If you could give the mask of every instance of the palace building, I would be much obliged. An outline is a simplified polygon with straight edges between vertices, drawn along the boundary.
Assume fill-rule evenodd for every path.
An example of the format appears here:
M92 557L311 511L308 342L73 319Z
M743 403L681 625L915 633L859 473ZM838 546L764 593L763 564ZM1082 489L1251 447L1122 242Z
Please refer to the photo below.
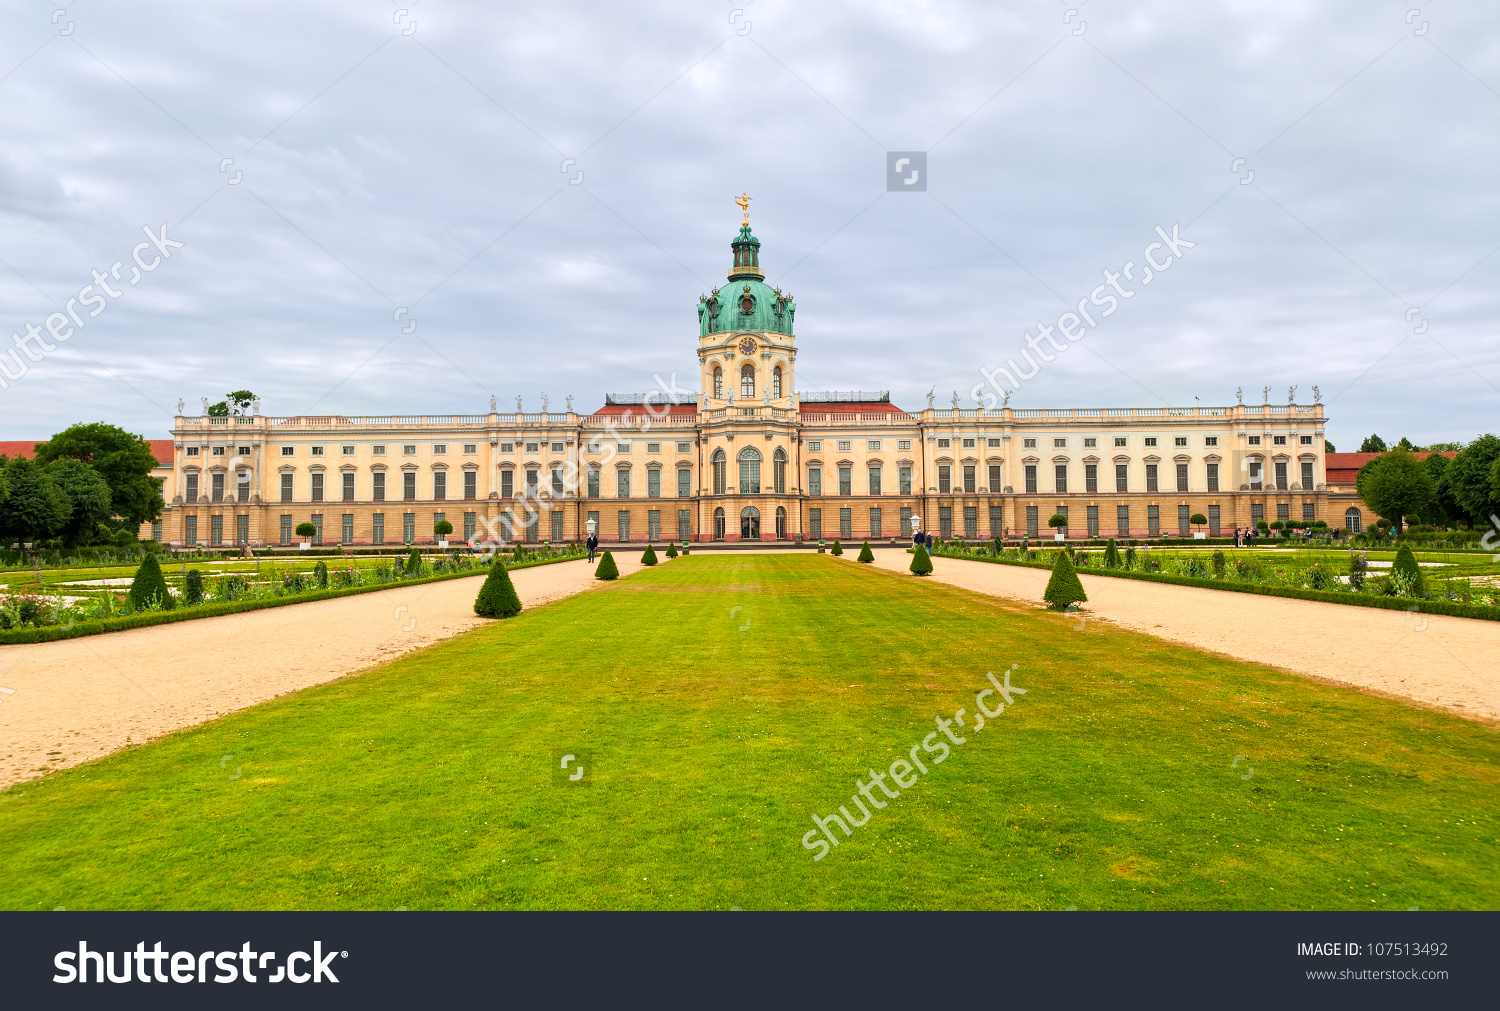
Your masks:
M581 540L592 518L602 542L876 540L909 536L913 520L943 539L1049 535L1048 518L1062 514L1070 536L1188 536L1196 513L1206 517L1205 533L1222 536L1260 521L1324 519L1337 529L1361 506L1345 488L1330 493L1325 475L1323 407L1319 404L1162 408L939 409L901 410L883 393L797 393L797 306L791 295L767 284L747 214L734 240L726 284L697 300L699 394L613 394L592 414L541 411L474 414L270 417L258 415L175 417L172 461L164 466L166 508L155 536L178 546L294 545L296 525L311 521L322 545L431 544L436 521L452 522L455 540L482 538L490 528L527 542Z

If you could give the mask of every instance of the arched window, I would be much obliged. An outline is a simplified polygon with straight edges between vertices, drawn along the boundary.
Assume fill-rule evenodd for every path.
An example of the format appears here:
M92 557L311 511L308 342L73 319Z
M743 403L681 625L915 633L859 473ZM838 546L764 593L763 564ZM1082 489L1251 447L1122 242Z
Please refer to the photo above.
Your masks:
M777 507L775 515L776 533L777 540L785 540L787 536L787 515L784 507Z
M741 397L745 399L753 399L755 395L755 370L752 364L747 363L741 367Z
M741 539L750 540L760 540L760 517L758 509L754 507L745 507L741 513L741 529L740 533Z
M787 455L783 449L777 448L773 456L773 486L775 494L785 494L785 476L787 460Z
M760 494L760 477L761 453L752 447L747 447L738 454L740 494Z
M715 399L723 399L723 375L721 367L715 366L713 373L713 395Z
M723 540L725 537L725 513L723 507L715 508L713 517L714 525L714 540Z
M1345 517L1345 525L1352 534L1360 533L1362 529L1362 513L1358 508L1352 507L1346 510Z
M713 477L713 494L721 495L726 493L727 475L727 462L724 450L720 449L714 452L711 458Z
M773 398L780 398L782 395L782 371L779 365L773 369L772 376L772 394Z

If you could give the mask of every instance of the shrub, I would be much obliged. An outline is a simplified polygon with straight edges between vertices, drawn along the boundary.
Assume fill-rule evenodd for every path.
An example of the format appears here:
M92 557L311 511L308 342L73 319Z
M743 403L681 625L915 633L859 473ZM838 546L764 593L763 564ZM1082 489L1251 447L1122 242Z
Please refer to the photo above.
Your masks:
M1189 522L1192 524L1200 527L1208 522L1207 517L1200 513L1195 513L1190 516Z
M446 538L453 530L453 524L449 521L444 519L434 523L434 532L437 537L442 538Z
M1087 601L1087 597L1078 578L1072 563L1065 552L1058 552L1043 597L1055 610L1063 611L1073 604Z
M616 580L619 576L619 572L611 552L607 550L603 552L595 574L596 578L603 580Z
M1408 545L1402 544L1399 549L1392 570L1392 577L1400 576L1404 577L1404 588L1409 588L1413 596L1424 596L1426 589L1423 574L1414 557Z
M201 571L194 569L187 572L184 581L184 601L187 606L199 606L203 601L203 580Z
M315 587L318 589L324 589L328 588L328 568L325 560L319 560L314 567L313 576Z
M642 565L653 566L659 562L653 546L648 544L641 558Z
M305 538L312 538L317 532L316 526L310 522L304 522L297 525L295 529L295 533L298 537Z
M861 563L871 563L875 560L868 541L863 543L862 548L856 560Z
M1103 563L1105 568L1119 568L1121 564L1120 555L1115 541L1112 537L1108 542L1105 551Z
M1048 519L1048 526L1055 529L1059 529L1066 528L1068 524L1067 518L1060 513L1055 513Z
M1127 547L1124 560L1124 567L1128 570L1133 569L1136 555L1135 546Z
M130 608L134 611L142 610L150 606L158 606L163 610L171 610L175 608L175 600L170 594L155 555L147 554L141 563L131 585L128 596Z
M665 554L667 558L676 558L678 555L674 542L669 542L666 549Z
M501 619L510 617L520 613L522 608L514 586L502 561L496 557L491 565L489 574L483 584L474 604L474 612L481 617Z
M1226 571L1226 558L1222 550L1215 550L1212 557L1212 565L1215 578L1223 579Z
M930 558L924 546L919 545L914 548L913 558L909 569L914 575L923 576L930 574L933 570Z
M843 551L841 544L837 539L835 541L830 549L829 553L835 556L841 556Z
M422 564L420 554L416 549L412 549L405 565L405 571L408 576L416 576L421 574Z

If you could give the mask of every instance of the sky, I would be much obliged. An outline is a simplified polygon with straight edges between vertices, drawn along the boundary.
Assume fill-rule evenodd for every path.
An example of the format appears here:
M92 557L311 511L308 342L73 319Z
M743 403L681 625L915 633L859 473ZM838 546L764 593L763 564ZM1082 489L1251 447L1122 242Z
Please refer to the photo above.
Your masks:
M490 404L595 410L607 392L645 392L657 374L696 389L697 298L724 281L745 191L767 281L797 297L798 390L887 390L902 408L975 406L975 386L1080 301L1176 227L1179 256L1147 283L1118 280L1132 295L1011 392L1010 407L1217 406L1322 397L1330 440L1347 452L1370 432L1423 444L1496 431L1500 391L1500 6L1472 3L1085 3L575 3L84 3L74 6L0 0L0 336L8 378L0 392L0 439L42 438L75 422L104 420L151 438L167 437L179 398L191 414L235 388L255 391L266 415L484 413ZM889 152L922 152L925 188L889 182Z

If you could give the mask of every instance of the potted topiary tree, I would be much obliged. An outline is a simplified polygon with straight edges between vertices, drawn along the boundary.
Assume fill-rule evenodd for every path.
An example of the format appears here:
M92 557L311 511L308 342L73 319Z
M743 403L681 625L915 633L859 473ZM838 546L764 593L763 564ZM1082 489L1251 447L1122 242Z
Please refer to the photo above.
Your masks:
M447 549L447 536L452 533L453 529L452 523L445 519L437 521L434 525L434 532L438 540L438 546L443 549Z
M863 543L862 548L856 560L861 563L872 563L874 560L873 554L868 541Z
M1060 513L1055 513L1048 519L1048 526L1055 530L1054 539L1059 542L1065 541L1068 522L1067 518Z
M1201 531L1201 527L1208 522L1207 517L1200 513L1195 513L1190 516L1190 523L1200 528L1200 529L1194 532L1194 539L1203 539L1207 536Z
M490 618L507 618L520 613L522 607L512 582L502 561L497 557L492 561L490 571L475 601L474 610L478 616Z
M596 578L603 580L614 580L618 578L619 571L610 551L605 550L595 572Z
M300 550L310 550L311 544L311 538L317 534L317 528L312 522L304 522L297 525L295 529L296 535L303 539L299 547Z
M1054 610L1063 611L1073 604L1087 601L1087 597L1078 578L1072 563L1065 552L1058 552L1056 560L1043 597Z

